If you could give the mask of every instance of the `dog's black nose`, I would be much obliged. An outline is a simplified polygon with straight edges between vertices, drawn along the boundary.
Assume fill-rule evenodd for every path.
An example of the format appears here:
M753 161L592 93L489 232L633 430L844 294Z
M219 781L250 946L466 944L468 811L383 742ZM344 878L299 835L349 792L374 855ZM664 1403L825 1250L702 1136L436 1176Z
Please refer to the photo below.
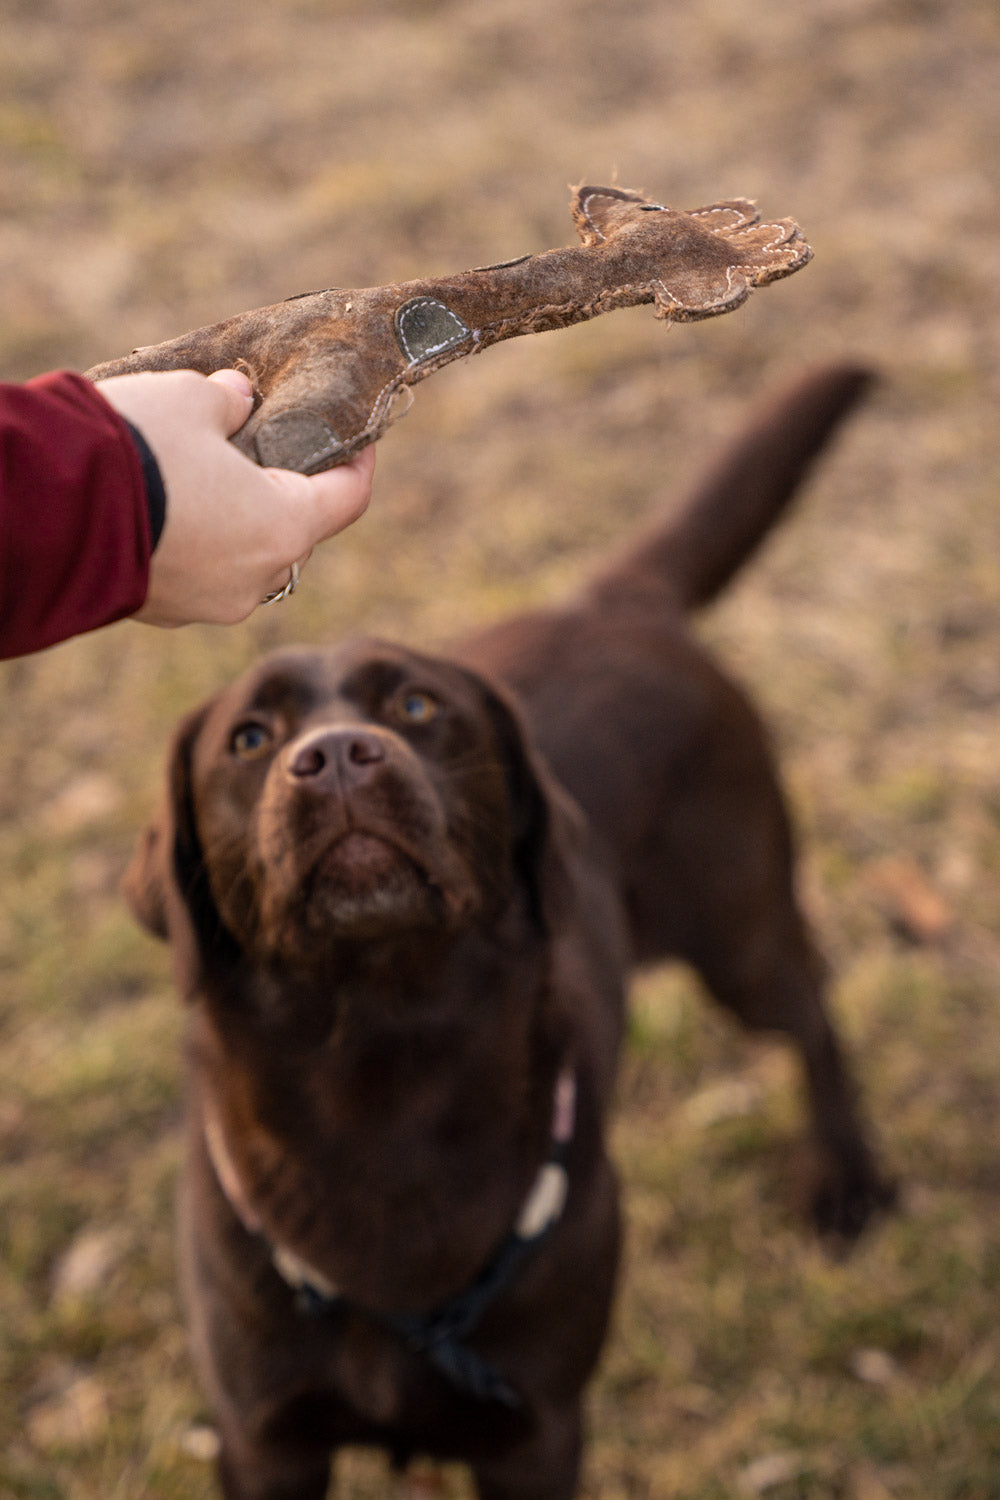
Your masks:
M296 780L322 779L325 773L341 770L356 777L362 769L381 763L385 758L385 747L377 733L353 726L335 730L319 730L293 745L286 763L288 774Z

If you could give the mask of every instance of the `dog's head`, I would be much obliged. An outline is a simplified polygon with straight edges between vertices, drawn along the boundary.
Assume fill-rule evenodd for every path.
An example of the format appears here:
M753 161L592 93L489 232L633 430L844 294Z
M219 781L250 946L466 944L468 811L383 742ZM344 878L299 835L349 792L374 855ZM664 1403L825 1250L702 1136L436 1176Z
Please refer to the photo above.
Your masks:
M151 931L188 947L194 960L233 948L262 962L307 966L342 943L372 943L413 933L456 932L517 902L544 927L563 873L562 842L575 813L539 763L513 705L502 691L461 666L380 642L360 639L329 651L287 651L270 656L181 723L172 748L165 809L143 836L124 883L134 911Z

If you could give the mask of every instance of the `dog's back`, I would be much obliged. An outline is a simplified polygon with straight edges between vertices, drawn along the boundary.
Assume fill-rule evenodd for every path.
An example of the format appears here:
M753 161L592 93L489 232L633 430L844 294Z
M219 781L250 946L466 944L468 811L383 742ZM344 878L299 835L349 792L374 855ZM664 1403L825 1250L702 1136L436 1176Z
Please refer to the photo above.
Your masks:
M635 956L641 960L674 954L715 970L716 932L706 932L704 913L713 911L739 944L755 912L742 909L753 889L753 907L770 904L788 881L788 827L763 729L748 699L724 676L685 628L686 613L713 600L761 542L794 497L814 460L871 382L868 372L851 364L823 368L806 376L756 414L682 506L652 526L590 580L579 599L564 610L531 612L499 623L460 646L462 660L509 683L526 707L533 735L557 777L582 806L619 884L631 926Z

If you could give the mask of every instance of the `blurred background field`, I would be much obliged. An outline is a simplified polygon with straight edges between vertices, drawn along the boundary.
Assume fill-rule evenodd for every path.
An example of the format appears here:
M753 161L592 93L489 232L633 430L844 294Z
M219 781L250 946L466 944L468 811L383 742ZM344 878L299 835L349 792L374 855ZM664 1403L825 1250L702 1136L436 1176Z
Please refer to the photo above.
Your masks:
M748 1043L704 1005L687 973L664 969L638 983L616 1138L628 1204L628 1252L616 1329L594 1392L586 1497L713 1500L764 1494L778 1500L994 1500L1000 1492L1000 509L997 179L1000 150L1000 16L994 0L813 0L762 6L755 0L394 0L169 0L5 0L0 21L0 379L89 364L300 290L432 275L571 242L567 184L617 179L684 208L742 194L803 224L817 259L723 320L667 330L646 307L496 349L420 385L412 413L381 442L374 502L363 522L312 560L296 598L234 629L159 634L129 623L0 669L0 1492L4 1500L198 1500L211 1492L208 1418L190 1376L174 1286L172 1232L183 1023L161 950L135 929L116 891L134 836L157 802L165 739L175 718L266 648L365 628L434 646L469 625L568 590L626 529L676 497L763 391L823 358L868 360L883 380L769 547L699 628L765 710L783 763L803 845L802 889L836 973L835 998L890 1165L903 1182L903 1210L843 1264L829 1260L800 1229L791 1188L799 1119L796 1081L780 1049ZM352 1454L340 1491L355 1500L385 1492L378 1462Z

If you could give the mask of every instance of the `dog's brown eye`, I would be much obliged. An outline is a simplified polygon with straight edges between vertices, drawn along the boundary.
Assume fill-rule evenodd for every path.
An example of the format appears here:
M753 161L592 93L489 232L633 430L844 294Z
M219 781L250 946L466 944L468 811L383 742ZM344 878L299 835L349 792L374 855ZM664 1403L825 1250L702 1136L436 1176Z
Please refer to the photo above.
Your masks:
M402 696L398 703L399 716L409 724L420 725L430 722L438 713L439 705L436 699L429 693L418 691L411 691Z
M272 738L270 731L264 726L258 723L243 724L232 733L230 744L232 752L241 759L256 759L267 753L271 746Z

